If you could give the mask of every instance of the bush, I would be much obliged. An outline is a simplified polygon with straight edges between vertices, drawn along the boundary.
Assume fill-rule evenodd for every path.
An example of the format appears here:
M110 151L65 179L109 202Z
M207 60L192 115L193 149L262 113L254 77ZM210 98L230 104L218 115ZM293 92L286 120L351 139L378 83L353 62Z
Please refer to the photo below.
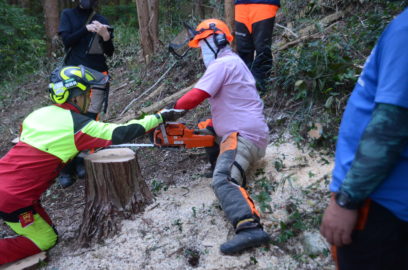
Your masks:
M290 105L291 122L289 124L292 135L300 140L305 140L307 131L317 122L323 124L324 132L323 136L330 144L334 143L337 130L347 99L353 88L367 58L383 30L393 18L403 10L403 3L386 3L379 1L365 2L361 5L354 3L355 9L353 13L348 12L342 21L338 22L327 31L322 32L318 38L313 39L277 53L270 87L277 90L284 97L286 106ZM266 104L274 102L273 95L266 100ZM303 0L296 0L297 4L305 4ZM293 13L283 14L288 17L293 18ZM308 26L313 23L309 18ZM316 3L320 1L313 1L309 3ZM325 16L328 14L321 14L318 16ZM313 12L319 12L316 8Z
M0 76L7 79L11 79L11 75L15 75L30 72L36 69L37 66L36 61L44 56L46 51L46 43L44 37L44 30L43 23L37 18L26 14L24 9L9 5L4 0L0 0L0 14L1 19L0 28Z

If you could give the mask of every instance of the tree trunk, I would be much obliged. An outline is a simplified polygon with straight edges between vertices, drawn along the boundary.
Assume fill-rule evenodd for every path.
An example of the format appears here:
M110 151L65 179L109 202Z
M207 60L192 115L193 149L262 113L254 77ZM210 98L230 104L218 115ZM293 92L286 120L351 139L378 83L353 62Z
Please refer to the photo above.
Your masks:
M203 0L195 0L194 3L194 12L195 16L201 20L201 19L205 18L205 9L203 4Z
M27 8L27 10L30 6L30 1L28 0L21 0L20 2L20 6L23 8Z
M159 21L158 17L159 13L159 0L150 0L148 1L149 7L149 16L150 14L149 23L149 34L153 42L153 51L157 51L160 46L159 35L158 37L159 29L159 25L158 27Z
M132 214L138 213L144 209L145 205L152 201L152 195L147 185L141 176L140 169L135 153L131 150L127 148L120 148L116 149L106 149L90 155L85 158L85 164L87 172L85 194L86 205L84 211L82 223L79 231L78 244L85 246L94 241L99 241L116 234L119 229L119 224L122 219L130 218Z
M225 0L224 5L225 14L226 22L233 36L235 36L235 16L234 1L232 0ZM234 42L230 45L234 48L235 48L235 42L233 41Z
M145 63L149 63L152 56L154 52L154 44L149 32L149 5L148 0L136 0L137 13L138 17L139 27L139 35L140 43L142 47L143 56Z
M52 0L43 0L43 9L45 21L45 26L47 38L48 57L50 57L54 55L57 49L57 42L56 42L58 30L59 20L59 16L58 1Z

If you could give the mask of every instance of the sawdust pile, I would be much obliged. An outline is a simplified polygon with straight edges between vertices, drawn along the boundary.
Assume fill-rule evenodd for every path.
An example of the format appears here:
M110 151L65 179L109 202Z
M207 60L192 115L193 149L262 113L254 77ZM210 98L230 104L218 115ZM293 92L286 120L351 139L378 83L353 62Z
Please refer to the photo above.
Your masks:
M156 197L154 202L142 213L129 220L124 221L122 228L116 237L104 240L104 243L81 249L73 248L72 237L63 237L59 245L50 251L48 263L44 269L153 269L294 269L334 269L326 247L312 256L307 254L303 243L306 233L317 235L318 226L305 227L303 231L287 239L283 237L282 224L293 224L293 212L299 213L300 217L314 215L317 209L322 209L327 202L326 192L333 159L313 150L300 151L293 143L284 143L277 145L269 145L264 159L253 168L250 179L253 180L249 188L254 198L262 191L257 186L261 179L254 172L261 173L262 179L273 187L269 201L264 202L263 207L267 206L262 218L265 230L270 233L274 241L269 247L256 248L235 256L223 256L219 251L219 246L233 235L233 230L222 212L210 186L211 178L193 178L188 182L176 180L167 190L162 190ZM76 230L71 230L71 235Z

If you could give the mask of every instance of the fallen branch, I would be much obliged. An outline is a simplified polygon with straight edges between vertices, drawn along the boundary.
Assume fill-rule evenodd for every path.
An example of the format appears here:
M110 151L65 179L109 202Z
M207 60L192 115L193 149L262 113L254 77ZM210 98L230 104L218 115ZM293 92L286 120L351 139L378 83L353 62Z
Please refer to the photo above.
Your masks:
M156 89L143 99L140 101L142 101L146 99L148 100L159 94L164 90L165 86L166 85L162 84L161 85L156 88Z
M299 35L295 33L289 28L284 26L277 23L276 22L276 26L280 27L286 30L290 33L297 38L299 37Z
M297 44L308 39L317 38L323 35L320 33L315 34L306 36L303 36L298 39L287 43L281 46L277 49L278 51L287 49L289 47Z
M113 92L114 92L125 87L129 84L129 82L126 82L116 88L110 90ZM131 83L135 81L131 81L130 83Z
M314 39L322 37L324 34L325 33L322 33L337 24L337 22L336 22L325 28L323 32L316 33L311 35L303 36L296 40L289 42L286 43L282 45L277 49L278 51L287 49L289 47L297 44L303 41L310 39Z
M318 25L320 28L324 28L330 24L340 19L345 16L344 12L340 11L335 13L334 13L325 17L318 22L312 25L310 25L298 31L299 35L302 36L309 34L311 34L316 31Z
M142 108L138 114L140 115L145 114L149 114L158 112L159 110L163 108L167 105L175 101L181 97L186 93L193 88L194 84L193 84L189 86L155 103L147 107L143 108Z
M142 97L150 91L160 83L171 69L175 66L177 62L174 62L163 74L152 86L141 94L136 98L131 101L119 115L120 118L128 109L129 109L131 105Z
M320 37L324 31L325 31L330 28L340 19L345 15L345 13L341 11L335 13L325 17L317 23L313 25L310 25L298 31L298 36L300 36L301 37L297 39L292 41L286 42L282 44L278 44L278 50L283 50L289 47L308 39ZM314 33L316 30L318 24L321 28L325 28L322 32Z

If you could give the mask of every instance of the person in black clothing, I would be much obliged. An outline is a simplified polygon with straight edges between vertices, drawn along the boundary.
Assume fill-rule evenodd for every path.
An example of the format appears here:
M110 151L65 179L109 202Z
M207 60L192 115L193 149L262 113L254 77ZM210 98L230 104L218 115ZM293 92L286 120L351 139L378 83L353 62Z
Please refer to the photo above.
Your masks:
M106 56L112 56L114 51L112 36L111 28L106 18L101 15L94 12L97 0L80 0L78 7L63 10L59 27L59 34L63 41L65 47L68 53L64 64L76 66L81 65L85 66L106 74L108 73L108 67L106 63ZM104 100L106 88L93 88L91 100L91 104L88 115L92 118L97 119L97 114L101 112L102 106ZM90 41L95 38L100 39L100 46L101 50L98 52L91 52L89 49ZM90 23L86 24L90 16Z
M62 11L60 23L58 32L62 40L66 50L66 56L64 65L75 66L83 65L107 75L108 73L108 67L106 61L106 56L112 56L114 51L114 46L112 41L113 35L111 28L106 18L94 11L97 4L97 0L80 0L77 7L70 9L66 9ZM104 86L92 86L91 95L91 103L86 115L96 120L99 114L102 110L103 103L105 102L105 111L106 109L109 86L109 82ZM73 184L75 175L79 178L85 177L85 171L82 158L76 157L71 163L64 167L59 176L58 181L62 187L67 187ZM95 38L99 49L90 50L92 42Z
M261 94L265 94L266 89L265 85L271 73L272 63L272 54L271 49L273 29L275 22L275 17L280 5L280 0L235 0L235 34L238 54L243 60L251 71L256 81L256 85L258 90Z

